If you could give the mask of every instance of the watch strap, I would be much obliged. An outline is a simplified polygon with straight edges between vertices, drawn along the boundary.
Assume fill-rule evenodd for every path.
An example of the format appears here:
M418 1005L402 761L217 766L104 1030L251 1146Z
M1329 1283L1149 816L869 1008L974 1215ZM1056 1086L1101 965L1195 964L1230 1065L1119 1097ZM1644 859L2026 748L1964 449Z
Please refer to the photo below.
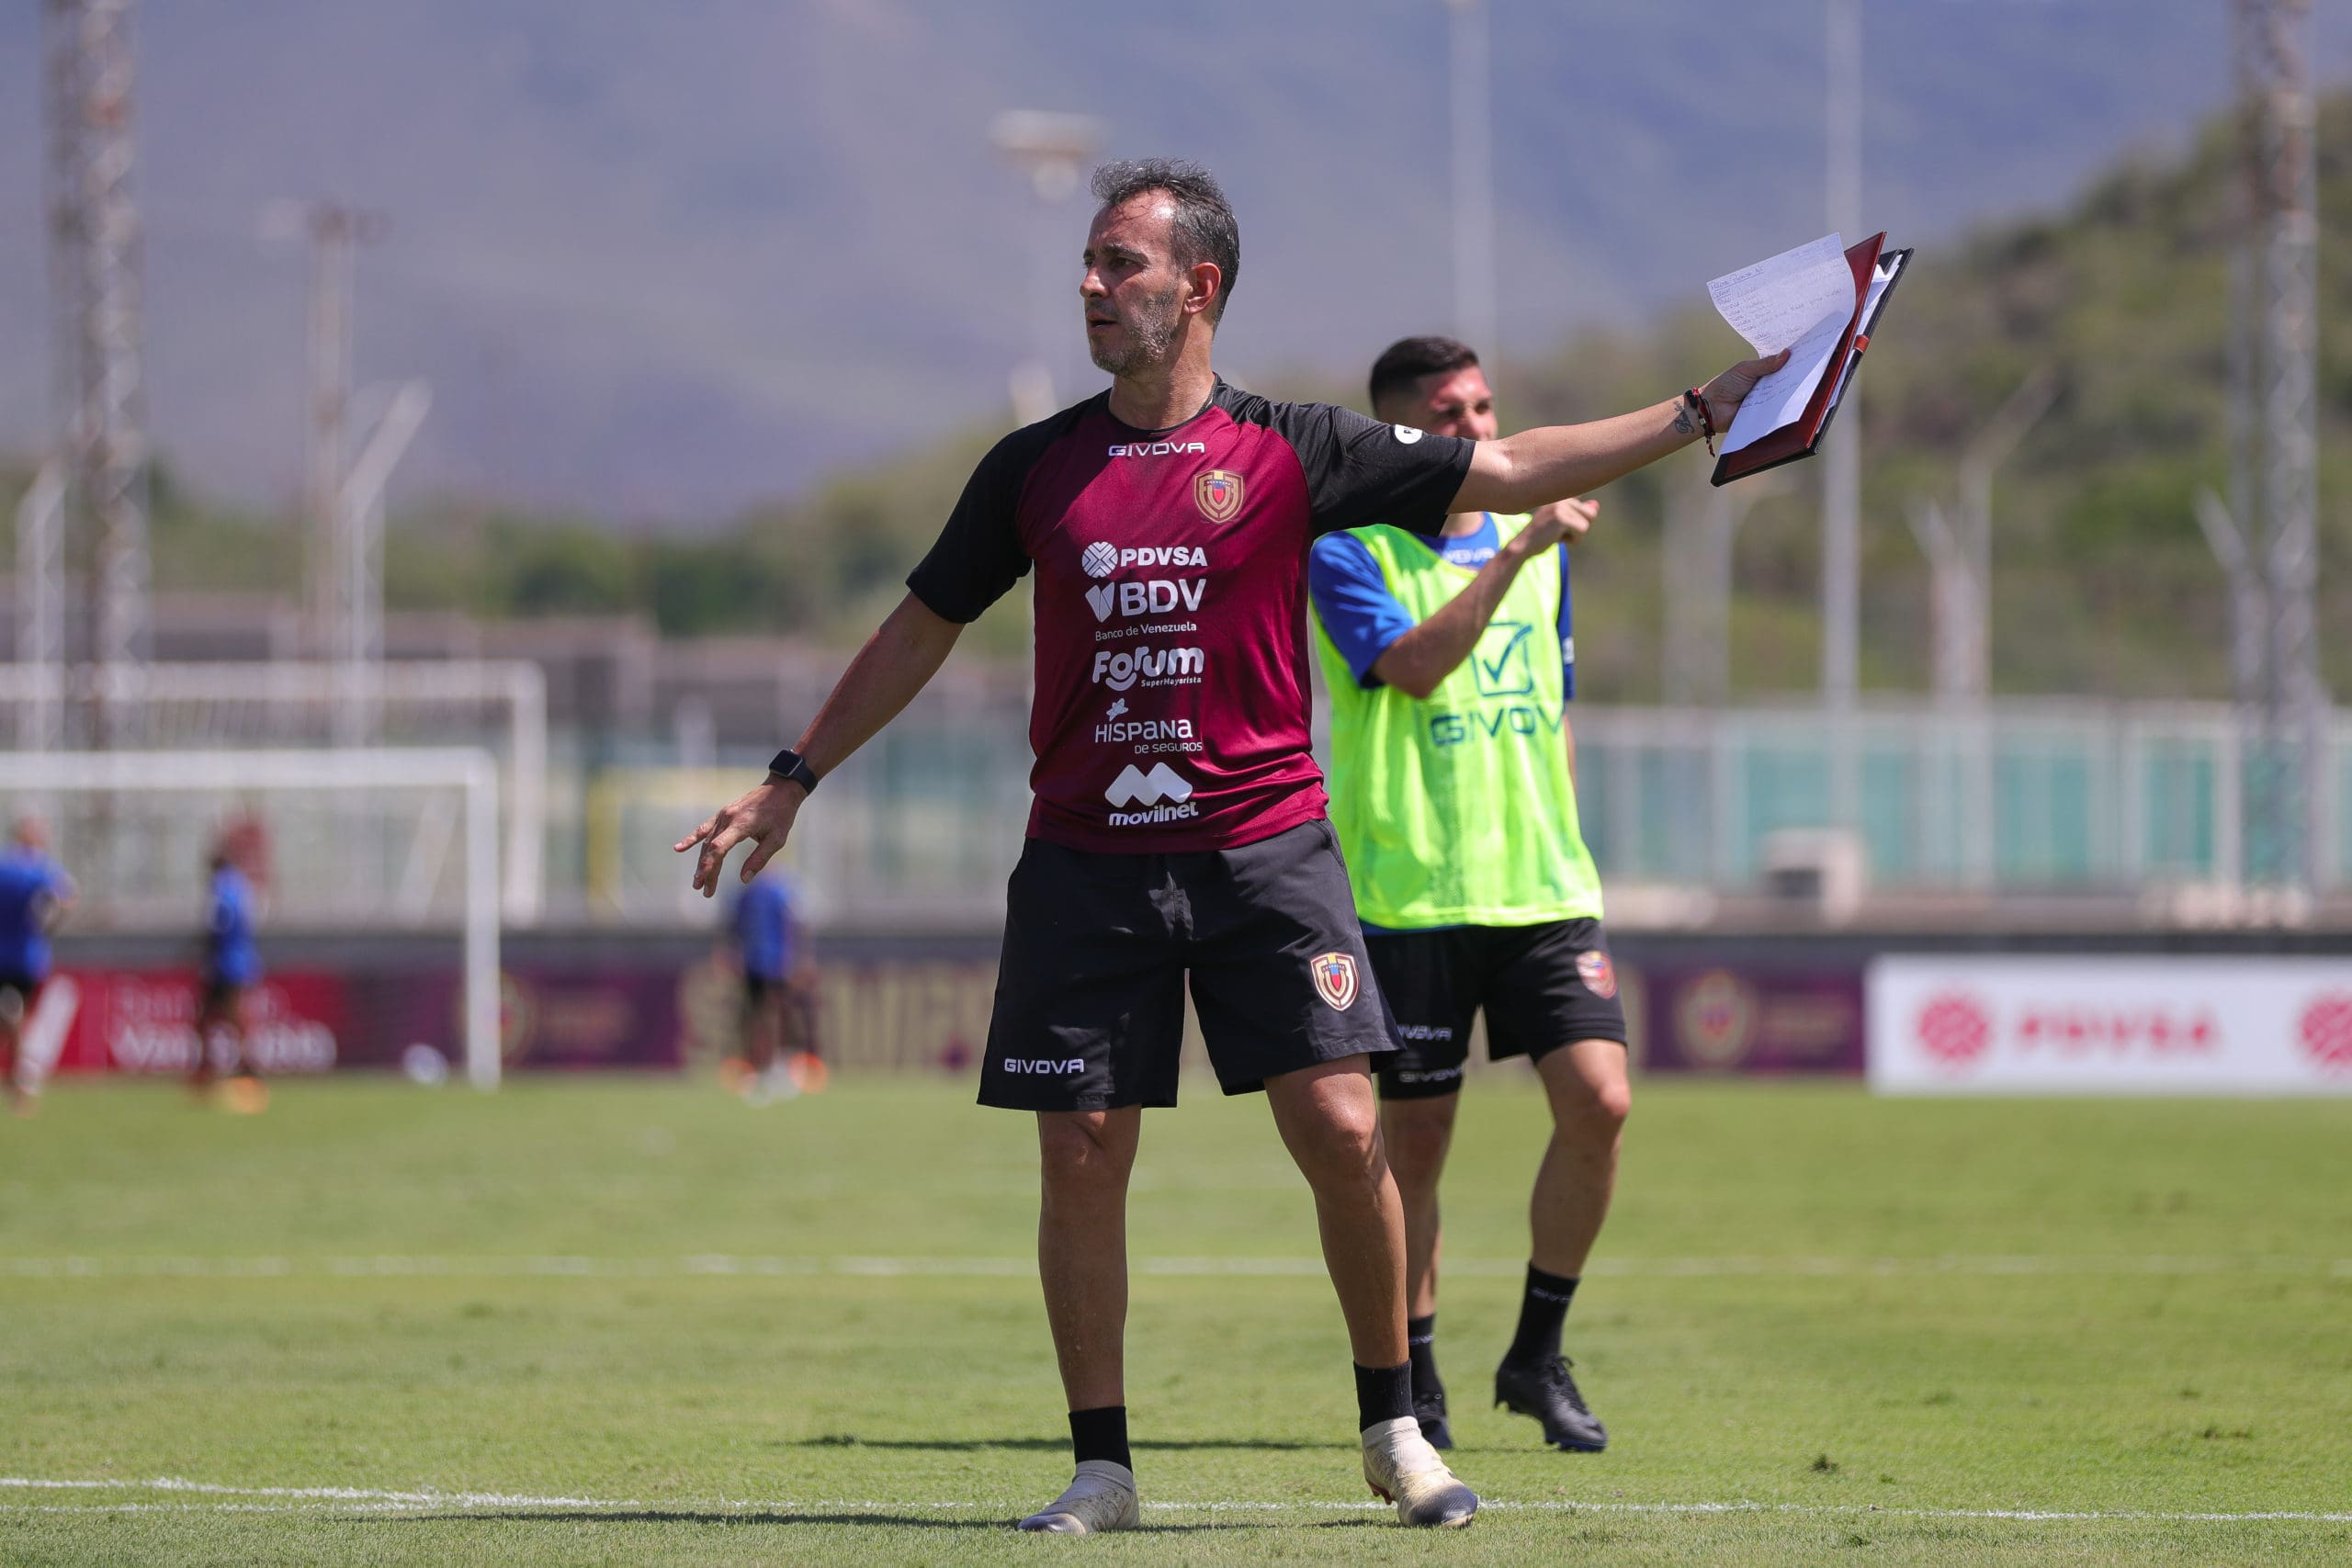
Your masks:
M770 766L771 774L799 784L807 793L813 793L819 783L819 777L801 755L795 750L787 748L779 751L772 761Z

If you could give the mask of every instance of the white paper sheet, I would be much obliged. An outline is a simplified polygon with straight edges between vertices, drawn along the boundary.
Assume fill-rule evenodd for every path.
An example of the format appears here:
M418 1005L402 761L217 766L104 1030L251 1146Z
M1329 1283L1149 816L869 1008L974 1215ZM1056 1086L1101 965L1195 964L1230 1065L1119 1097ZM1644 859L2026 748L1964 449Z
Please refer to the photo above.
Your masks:
M1766 357L1795 344L1834 307L1849 313L1853 303L1853 280L1841 236L1835 233L1713 280L1708 286L1710 295L1722 317L1749 343L1758 355Z
M1722 455L1736 452L1800 418L1826 371L1854 308L1854 281L1841 236L1835 233L1711 281L1708 291L1722 316L1762 356L1791 349L1789 363L1759 382L1750 392L1719 446Z

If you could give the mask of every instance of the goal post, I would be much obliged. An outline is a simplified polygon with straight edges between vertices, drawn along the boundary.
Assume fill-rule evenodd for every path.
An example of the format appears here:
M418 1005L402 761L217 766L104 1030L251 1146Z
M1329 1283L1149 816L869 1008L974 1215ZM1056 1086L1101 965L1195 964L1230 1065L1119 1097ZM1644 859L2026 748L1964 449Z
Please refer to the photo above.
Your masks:
M123 931L153 927L186 909L198 857L191 847L233 816L257 816L276 839L286 922L413 929L456 922L462 933L460 1035L469 1079L478 1089L496 1089L501 1077L499 779L496 762L483 749L0 752L0 812L41 814L60 829L61 857L80 886L83 909L75 924ZM456 898L442 896L454 873Z

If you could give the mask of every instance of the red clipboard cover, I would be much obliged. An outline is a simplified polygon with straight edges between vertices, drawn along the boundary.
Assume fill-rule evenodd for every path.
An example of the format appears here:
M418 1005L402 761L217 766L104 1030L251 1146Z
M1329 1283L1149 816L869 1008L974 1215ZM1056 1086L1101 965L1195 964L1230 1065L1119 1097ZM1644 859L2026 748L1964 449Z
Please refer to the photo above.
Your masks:
M1718 459L1711 482L1716 486L1815 455L1826 432L1842 394L1871 339L1865 328L1875 328L1876 322L1863 320L1870 287L1883 255L1886 235L1883 231L1847 249L1846 255L1855 281L1855 306L1837 348L1802 417ZM1906 259L1911 253L1900 250L1890 254ZM1887 296L1881 297L1882 314Z

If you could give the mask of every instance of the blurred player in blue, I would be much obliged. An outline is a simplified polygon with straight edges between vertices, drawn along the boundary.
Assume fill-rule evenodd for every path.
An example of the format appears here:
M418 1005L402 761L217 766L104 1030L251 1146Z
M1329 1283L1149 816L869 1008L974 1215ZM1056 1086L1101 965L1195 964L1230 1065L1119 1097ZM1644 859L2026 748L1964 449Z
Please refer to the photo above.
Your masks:
M244 1113L261 1111L267 1098L247 1044L246 1006L251 992L264 976L255 937L256 893L242 856L243 835L225 833L210 857L198 1008L196 1021L197 1049L189 1083L198 1095L208 1093L217 1074L229 1074L222 1100L229 1108Z
M5 1093L11 1111L29 1115L32 1105L28 1088L18 1081L18 1043L52 965L50 929L74 900L74 884L50 852L46 826L29 815L15 822L8 849L0 854L0 1093Z
M775 872L752 880L731 911L734 948L743 984L739 1054L722 1067L722 1082L751 1099L790 1098L805 1088L821 1087L808 1014L802 933L788 881Z

